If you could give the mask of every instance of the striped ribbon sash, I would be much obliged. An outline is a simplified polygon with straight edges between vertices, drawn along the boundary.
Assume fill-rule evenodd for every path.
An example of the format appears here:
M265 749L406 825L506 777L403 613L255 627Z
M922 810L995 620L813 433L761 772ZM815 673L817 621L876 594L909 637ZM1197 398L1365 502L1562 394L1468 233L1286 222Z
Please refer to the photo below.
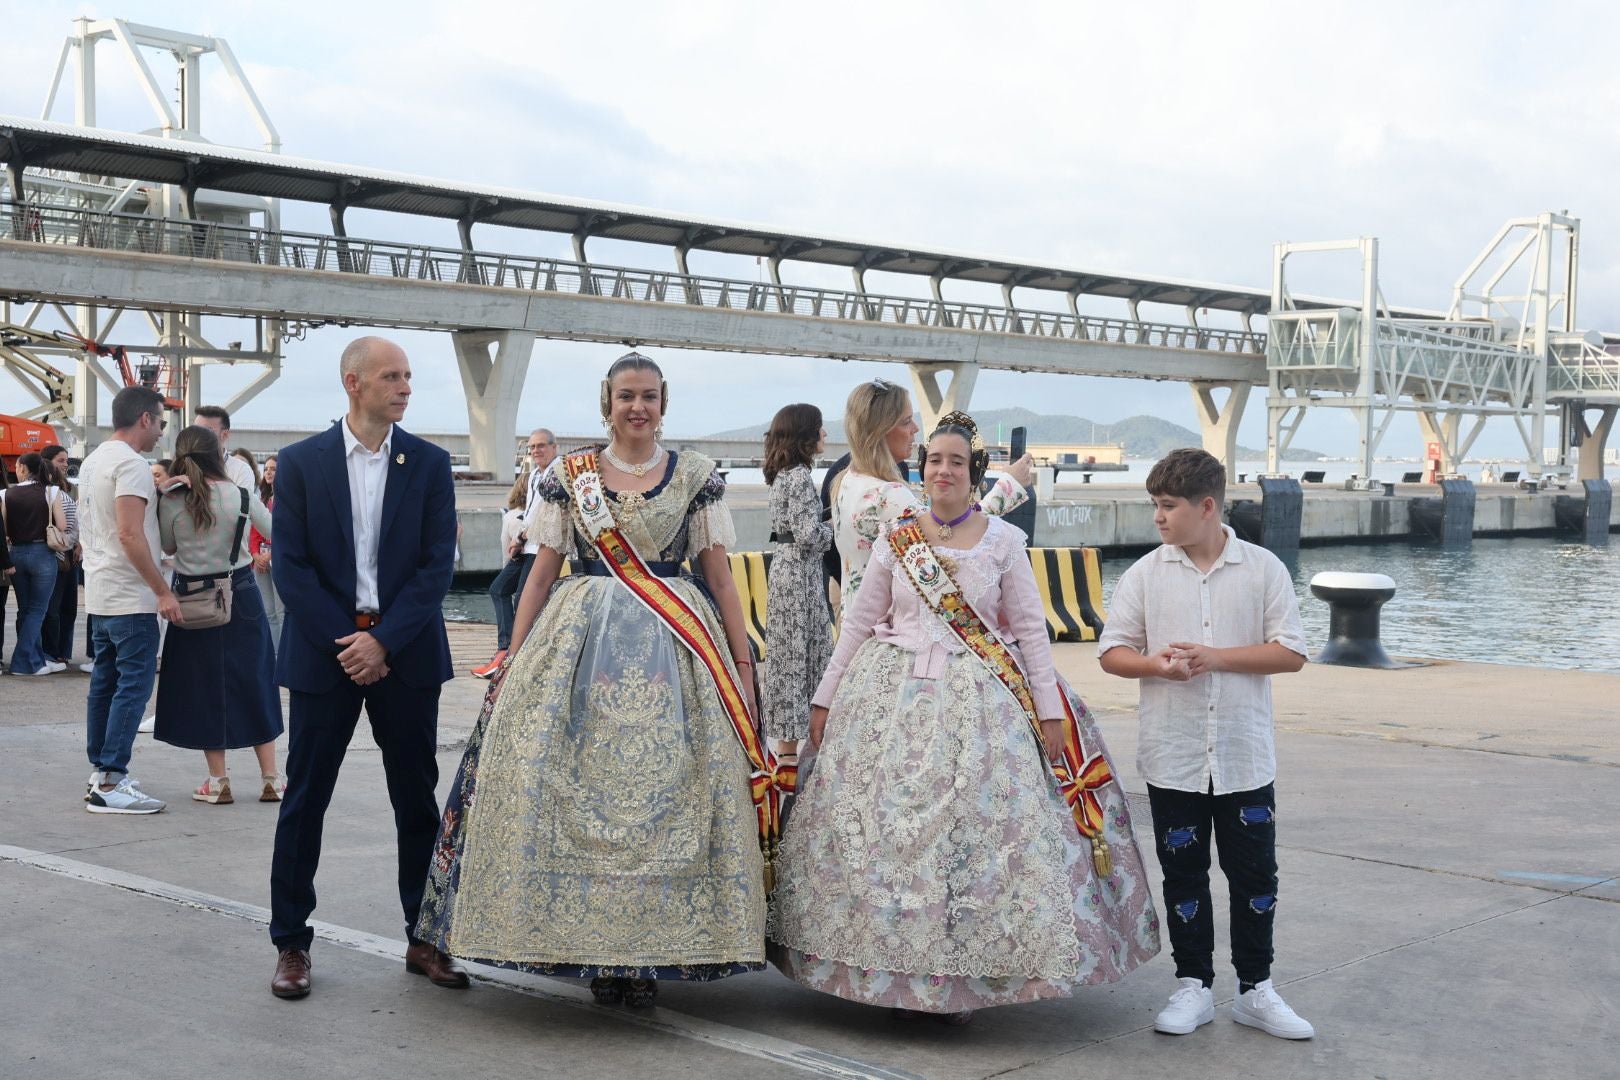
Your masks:
M595 453L587 451L566 456L563 463L577 525L597 550L611 574L639 602L660 620L698 661L710 677L736 737L751 766L750 795L756 811L767 893L774 887L774 864L780 836L781 795L792 792L796 782L796 766L778 764L756 729L737 679L701 616L665 580L653 572L616 525L604 490Z
M1036 706L1026 676L1012 652L970 605L962 591L928 543L915 513L907 513L896 522L888 541L905 576L921 600L1015 697L1027 718L1043 760L1047 759ZM1091 843L1094 867L1103 878L1113 874L1112 856L1103 834L1104 814L1098 792L1114 779L1106 758L1100 752L1087 758L1079 734L1079 724L1067 694L1059 694L1063 709L1063 749L1060 761L1048 763L1081 834Z

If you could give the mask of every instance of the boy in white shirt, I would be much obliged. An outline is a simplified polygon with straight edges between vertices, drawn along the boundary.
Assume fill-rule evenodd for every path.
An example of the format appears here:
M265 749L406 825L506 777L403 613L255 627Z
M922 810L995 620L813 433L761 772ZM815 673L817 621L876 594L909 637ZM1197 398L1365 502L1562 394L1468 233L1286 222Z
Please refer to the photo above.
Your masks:
M1209 878L1211 841L1217 845L1230 896L1232 957L1239 981L1233 1019L1281 1038L1310 1039L1315 1031L1278 996L1269 977L1278 886L1275 847L1275 760L1269 675L1300 670L1307 656L1291 575L1271 552L1237 538L1222 522L1226 470L1204 450L1179 449L1156 464L1146 480L1163 544L1128 568L1115 587L1099 649L1100 666L1110 674L1141 680L1139 768L1148 785L1168 928L1180 986L1155 1021L1157 1031L1184 1035L1213 1020L1214 934Z

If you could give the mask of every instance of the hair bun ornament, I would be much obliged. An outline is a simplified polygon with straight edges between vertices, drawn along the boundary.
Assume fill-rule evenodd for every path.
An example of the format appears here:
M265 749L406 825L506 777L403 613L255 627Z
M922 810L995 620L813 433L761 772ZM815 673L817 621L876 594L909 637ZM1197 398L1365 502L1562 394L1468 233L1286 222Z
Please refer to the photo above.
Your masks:
M963 428L971 432L970 449L974 451L985 451L986 447L976 423L970 415L963 411L957 410L949 413L940 418L934 430L936 434L942 427L953 426Z

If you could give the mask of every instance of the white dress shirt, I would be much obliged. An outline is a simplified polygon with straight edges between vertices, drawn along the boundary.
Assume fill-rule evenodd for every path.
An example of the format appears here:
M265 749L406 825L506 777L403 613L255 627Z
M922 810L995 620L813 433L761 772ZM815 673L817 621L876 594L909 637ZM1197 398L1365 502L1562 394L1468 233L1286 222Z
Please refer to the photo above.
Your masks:
M392 436L392 425L375 454L368 450L353 434L345 419L342 424L345 448L356 559L356 611L377 613L381 611L378 588L378 554L382 513Z
M1196 642L1218 648L1235 648L1276 642L1303 656L1308 654L1291 577L1285 566L1271 552L1237 538L1225 525L1226 547L1207 572L1200 571L1179 547L1165 544L1141 558L1120 577L1110 600L1106 626L1097 643L1099 656L1118 646L1152 655L1174 642ZM1154 677L1140 679L1138 767L1144 779L1154 786L1182 791L1224 794L1254 790L1274 780L1276 773L1270 676L1213 671L1181 683Z
M542 480L555 464L555 460L545 470L531 468L527 486L527 495L523 515L523 519L526 524L535 520L534 513L540 502L539 490ZM530 529L522 549L522 554L532 556L538 554L540 545L535 536L535 531Z

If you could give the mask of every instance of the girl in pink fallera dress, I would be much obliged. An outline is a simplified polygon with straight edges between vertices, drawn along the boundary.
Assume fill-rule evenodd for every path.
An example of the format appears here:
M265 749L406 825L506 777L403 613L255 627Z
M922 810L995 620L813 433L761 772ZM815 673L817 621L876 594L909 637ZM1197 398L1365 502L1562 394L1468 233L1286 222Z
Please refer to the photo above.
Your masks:
M975 1009L1069 995L1076 986L1115 981L1159 951L1159 927L1123 794L1115 782L1096 789L1102 830L1114 866L1101 873L1043 758L1061 748L1065 697L1087 755L1105 754L1102 740L1082 701L1055 675L1036 584L1019 530L977 510L974 499L985 458L970 418L953 413L932 434L923 464L930 510L885 526L859 590L846 607L837 649L814 697L810 738L820 751L784 835L768 925L771 959L786 975L809 987L862 1003L965 1022ZM924 599L890 544L898 528L918 522L925 540L972 608L1020 663L1042 732L1037 740L1028 710Z

